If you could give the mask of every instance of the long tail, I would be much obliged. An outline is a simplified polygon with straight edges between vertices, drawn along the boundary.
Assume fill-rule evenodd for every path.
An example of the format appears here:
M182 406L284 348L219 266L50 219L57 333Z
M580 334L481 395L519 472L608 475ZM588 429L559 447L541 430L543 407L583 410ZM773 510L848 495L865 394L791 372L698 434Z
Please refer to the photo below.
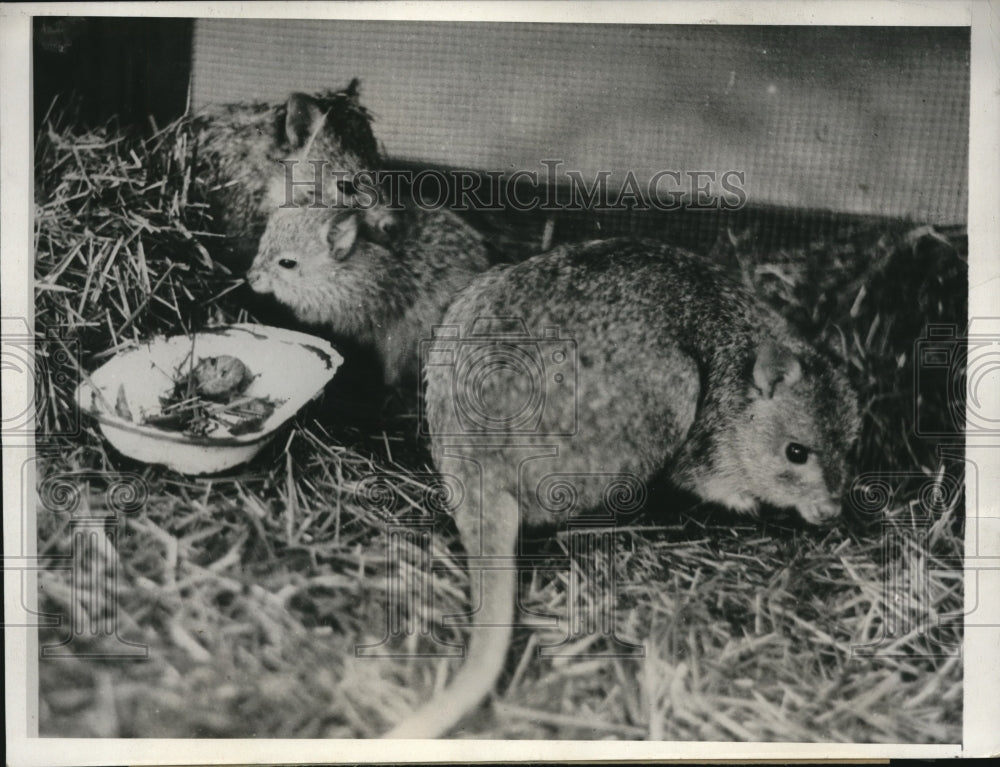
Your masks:
M503 667L510 639L517 580L517 572L512 565L502 569L485 569L481 571L481 604L473 616L470 641L463 666L449 686L385 735L386 738L441 738L483 699L490 693ZM516 498L503 491L495 496L483 529L483 553L511 557L515 554L519 518ZM463 540L468 548L470 542L463 528ZM471 563L472 575L475 571L475 561Z

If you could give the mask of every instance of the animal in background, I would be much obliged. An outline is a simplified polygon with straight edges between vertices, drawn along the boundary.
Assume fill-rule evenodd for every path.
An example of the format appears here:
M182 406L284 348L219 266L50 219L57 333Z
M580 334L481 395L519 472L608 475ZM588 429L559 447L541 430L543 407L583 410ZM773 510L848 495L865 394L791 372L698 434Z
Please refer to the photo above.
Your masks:
M403 192L390 208L376 182L357 189L341 175L326 182L323 205L317 205L309 184L292 186L294 204L288 205L288 188L283 178L272 178L269 196L265 196L268 218L246 280L255 292L272 295L301 321L313 324L337 339L371 348L378 356L384 383L393 385L417 379L419 342L429 337L456 293L491 265L486 240L456 214L444 208L427 210ZM338 98L326 113L311 104L286 111L286 120L295 124L290 136L306 136L295 156L299 159L340 152L347 167L357 173L357 163L368 162L377 170L374 142L357 124L359 107L355 92ZM352 118L332 119L338 108L346 110ZM350 140L341 137L343 124L351 125ZM350 149L356 145L371 151L364 153Z
M413 207L394 214L391 241L373 235L363 213L350 208L277 208L269 218L247 280L253 291L272 295L301 321L321 327L334 337L372 348L377 354L384 383L391 385L415 381L419 373L418 349L421 341L429 338L456 294L490 265L483 238L456 215L446 210L430 211Z
M245 270L255 254L268 217L276 207L287 202L285 180L293 172L299 181L312 179L318 161L323 172L322 187L331 204L350 204L337 196L341 186L338 181L359 171L381 168L382 157L371 126L372 116L359 102L359 81L355 78L344 90L327 90L317 94L292 93L284 103L270 104L257 101L211 106L199 112L192 120L196 161L194 167L199 186L208 202L217 232L224 236L217 258L235 271ZM300 202L303 186L292 186Z

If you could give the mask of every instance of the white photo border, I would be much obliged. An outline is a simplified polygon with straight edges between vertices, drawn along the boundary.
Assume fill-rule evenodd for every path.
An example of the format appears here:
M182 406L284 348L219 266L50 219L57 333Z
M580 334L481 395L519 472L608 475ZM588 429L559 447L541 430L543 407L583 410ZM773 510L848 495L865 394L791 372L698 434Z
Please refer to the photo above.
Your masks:
M593 23L685 23L928 26L971 26L971 96L969 203L969 317L1000 317L1000 42L1000 6L990 0L906 2L834 0L830 2L675 2L671 3L565 2L247 3L221 2L1 4L0 11L0 248L2 315L25 318L33 326L32 255L31 18L37 15L69 15L429 20L538 21ZM195 764L349 762L603 760L758 759L763 760L925 758L1000 754L1000 694L1000 665L998 661L1000 612L1000 480L1000 445L967 438L967 449L993 448L977 453L979 493L968 495L967 518L979 517L979 540L966 536L966 612L988 627L965 629L963 743L954 745L661 742L491 741L458 740L427 742L389 741L259 740L67 739L30 737L38 728L37 710L32 710L28 690L37 690L37 676L26 661L36 649L31 629L5 629L7 763L12 765ZM22 530L22 469L32 448L3 445L5 608L7 622L30 606L35 593L7 570L8 563L32 554L35 538ZM30 401L26 378L4 369L2 379L4 412L19 411ZM984 406L993 418L1000 417L1000 390ZM33 530L33 510L23 510L27 527ZM978 579L978 588L969 588L970 573Z

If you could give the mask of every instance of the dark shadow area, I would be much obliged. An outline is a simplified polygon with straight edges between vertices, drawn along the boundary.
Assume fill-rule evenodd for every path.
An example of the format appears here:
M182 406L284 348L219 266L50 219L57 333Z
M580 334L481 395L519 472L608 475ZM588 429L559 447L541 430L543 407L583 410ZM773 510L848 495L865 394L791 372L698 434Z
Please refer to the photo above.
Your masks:
M83 129L99 126L114 117L122 127L130 127L142 132L151 132L153 122L160 127L185 113L192 60L193 18L35 17L33 21L33 89L34 127L37 132L55 98L67 112L67 122Z

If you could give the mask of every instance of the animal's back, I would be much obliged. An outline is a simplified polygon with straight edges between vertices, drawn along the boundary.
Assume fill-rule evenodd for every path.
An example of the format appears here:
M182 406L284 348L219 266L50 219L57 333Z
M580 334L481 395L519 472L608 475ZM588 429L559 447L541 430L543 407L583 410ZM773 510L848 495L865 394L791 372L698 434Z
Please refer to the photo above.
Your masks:
M812 523L833 517L840 507L833 497L844 480L846 454L858 430L857 400L845 376L790 328L782 318L704 257L653 241L611 240L562 247L476 281L450 308L445 320L460 327L463 338L473 336L475 318L509 315L521 316L533 337L550 326L576 347L575 378L534 382L520 374L493 375L474 382L484 408L512 408L515 402L529 402L533 385L544 398L544 415L536 434L492 428L491 442L521 446L525 441L560 445L559 464L573 462L575 471L610 465L644 476L652 469L668 467L675 484L735 509L754 511L761 502L796 508ZM435 452L451 442L459 414L448 398L447 385L461 393L465 383L444 381L440 370L428 369L428 411ZM785 453L792 445L806 448L800 464L789 465ZM574 432L566 435L565 423L574 419Z
M431 338L432 331L458 293L468 285L473 278L487 270L491 264L488 249L483 237L454 213L446 210L430 211L411 204L405 211L397 214L400 230L396 236L394 249L401 262L405 264L410 276L409 284L399 286L399 291L406 291L408 300L405 311L385 316L384 333L378 342L384 363L384 378L389 384L419 377L419 349L422 342Z
M678 305L701 288L704 274L686 275L684 266L690 255L670 247L625 241L605 241L585 246L566 246L513 266L497 268L477 280L450 306L443 323L457 327L464 346L460 366L426 366L428 417L434 455L440 458L449 447L486 442L494 446L491 466L517 466L530 446L555 448L554 455L525 463L510 479L520 496L522 518L528 524L549 524L561 521L538 502L537 491L544 478L555 471L576 476L577 508L586 509L601 502L600 491L608 474L625 474L644 479L669 461L693 423L701 389L702 359L685 340L687 317L662 303L664 296L677 296ZM728 302L717 292L713 296L723 314L739 314L738 302ZM525 335L504 318L519 318ZM476 411L493 414L493 419L477 418ZM537 421L529 420L532 409L540 415ZM665 270L666 260L678 259Z
M216 227L227 239L223 244L221 258L236 265L253 255L264 228L267 207L264 203L270 181L279 169L278 162L282 155L276 125L277 118L274 106L260 102L207 106L193 121L197 145L195 149Z

